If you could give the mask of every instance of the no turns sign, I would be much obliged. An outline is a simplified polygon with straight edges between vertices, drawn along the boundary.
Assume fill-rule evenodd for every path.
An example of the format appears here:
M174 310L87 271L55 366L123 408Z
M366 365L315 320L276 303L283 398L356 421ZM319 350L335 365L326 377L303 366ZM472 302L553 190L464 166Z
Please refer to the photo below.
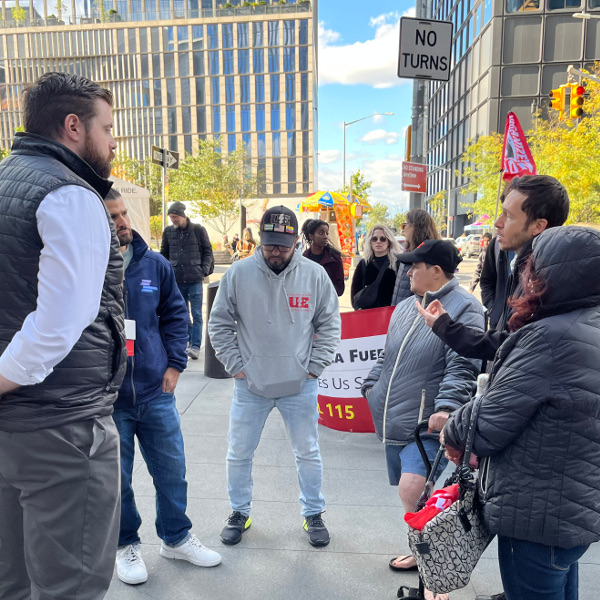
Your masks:
M398 69L398 77L447 81L450 75L453 22L402 17L400 21L400 43Z

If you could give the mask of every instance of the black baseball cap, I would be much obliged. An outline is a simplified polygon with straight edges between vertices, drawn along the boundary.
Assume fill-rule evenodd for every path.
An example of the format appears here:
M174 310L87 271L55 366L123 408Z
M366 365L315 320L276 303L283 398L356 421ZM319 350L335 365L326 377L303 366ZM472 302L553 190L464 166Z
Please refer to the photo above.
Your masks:
M411 264L417 262L424 262L434 266L438 266L447 273L454 273L462 259L457 248L452 242L445 240L426 240L417 247L414 251L403 253L398 256L398 260L403 263Z
M262 245L279 245L289 248L295 245L297 234L298 236L298 222L295 213L290 209L283 206L278 206L268 209L263 215L260 225L260 236Z

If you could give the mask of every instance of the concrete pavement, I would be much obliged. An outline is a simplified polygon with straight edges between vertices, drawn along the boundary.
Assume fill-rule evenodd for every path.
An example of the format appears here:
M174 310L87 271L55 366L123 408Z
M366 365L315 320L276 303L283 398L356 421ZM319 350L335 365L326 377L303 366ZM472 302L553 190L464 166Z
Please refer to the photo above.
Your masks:
M154 528L154 492L151 480L138 451L133 482L139 511L143 520L141 531L143 556L149 571L149 582L139 586L129 586L119 581L115 575L105 600L165 600L173 598L180 600L228 600L232 598L247 600L393 600L400 585L417 586L417 574L394 574L388 567L389 558L408 551L403 513L396 489L388 485L383 448L374 434L349 434L320 427L320 441L324 465L323 493L328 504L324 518L332 537L330 545L321 549L312 548L302 527L295 464L283 421L275 410L268 419L254 462L254 486L253 523L240 544L231 548L220 543L219 534L230 512L225 473L229 406L233 384L231 379L217 380L204 377L202 359L190 362L182 376L176 392L186 450L189 490L188 514L194 525L193 530L204 544L222 553L224 563L214 568L200 568L183 561L168 560L159 555L160 542ZM477 594L496 593L502 590L494 544L484 554L468 587L450 595L451 600L473 600ZM596 598L595 586L600 577L600 550L595 544L580 561L580 598Z

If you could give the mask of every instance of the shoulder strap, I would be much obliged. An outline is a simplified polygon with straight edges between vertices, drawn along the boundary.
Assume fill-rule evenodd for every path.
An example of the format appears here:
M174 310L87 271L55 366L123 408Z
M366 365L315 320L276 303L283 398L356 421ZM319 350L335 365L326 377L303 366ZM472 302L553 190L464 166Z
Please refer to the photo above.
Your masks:
M472 451L472 449L478 414L484 396L479 396L474 399L474 403L469 424L469 427L462 462L462 466L468 468L470 458Z

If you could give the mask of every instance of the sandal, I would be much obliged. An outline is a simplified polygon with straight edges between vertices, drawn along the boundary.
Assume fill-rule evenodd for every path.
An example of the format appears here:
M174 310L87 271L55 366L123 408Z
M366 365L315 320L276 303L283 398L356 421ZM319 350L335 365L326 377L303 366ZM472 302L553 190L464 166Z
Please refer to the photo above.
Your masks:
M419 566L415 565L408 567L400 567L393 564L396 562L403 562L414 557L411 555L406 555L408 556L398 557L392 558L389 563L389 568L393 571L398 572L417 571Z

